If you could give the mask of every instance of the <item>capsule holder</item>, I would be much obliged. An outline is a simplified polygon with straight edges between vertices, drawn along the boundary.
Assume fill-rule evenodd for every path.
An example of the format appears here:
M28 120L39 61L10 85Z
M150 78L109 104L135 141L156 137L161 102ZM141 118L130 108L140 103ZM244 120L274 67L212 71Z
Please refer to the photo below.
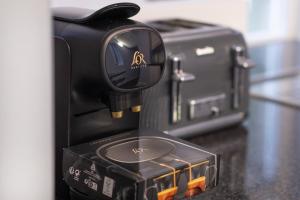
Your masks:
M96 141L72 147L64 150L64 179L70 187L79 192L94 200L100 199L145 200L178 200L192 198L203 192L216 186L219 160L217 155L203 150L192 144L151 129L126 132L122 134Z

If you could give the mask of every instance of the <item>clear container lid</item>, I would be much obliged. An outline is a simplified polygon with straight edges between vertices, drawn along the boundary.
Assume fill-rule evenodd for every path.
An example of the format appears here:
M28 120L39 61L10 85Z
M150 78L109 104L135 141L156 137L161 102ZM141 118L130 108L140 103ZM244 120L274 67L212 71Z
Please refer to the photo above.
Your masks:
M107 176L115 182L137 185L143 189L143 198L139 197L138 199L165 200L169 198L174 199L181 199L185 197L191 197L203 192L207 189L215 186L217 182L218 160L218 156L190 143L154 130L148 129L143 129L129 132L89 143L71 147L65 150L65 160L70 160L66 163L65 170L68 173L65 179L70 181L70 185L80 191L87 193L87 190L84 185L73 181L74 177L70 177L67 170L71 167L75 168L87 173L89 180L92 179L91 174L95 173L100 177ZM123 188L125 187L120 185L116 193L123 194ZM94 172L89 171L90 164L94 166ZM106 184L101 182L102 178L95 184L102 185ZM132 189L138 193L142 189Z

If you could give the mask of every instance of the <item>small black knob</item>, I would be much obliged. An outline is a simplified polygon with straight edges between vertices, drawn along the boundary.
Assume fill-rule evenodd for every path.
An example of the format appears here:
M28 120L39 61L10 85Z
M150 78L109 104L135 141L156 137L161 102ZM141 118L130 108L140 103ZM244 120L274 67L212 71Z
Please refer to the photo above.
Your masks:
M215 116L219 116L220 114L220 110L217 106L213 106L211 109L211 111L214 117Z

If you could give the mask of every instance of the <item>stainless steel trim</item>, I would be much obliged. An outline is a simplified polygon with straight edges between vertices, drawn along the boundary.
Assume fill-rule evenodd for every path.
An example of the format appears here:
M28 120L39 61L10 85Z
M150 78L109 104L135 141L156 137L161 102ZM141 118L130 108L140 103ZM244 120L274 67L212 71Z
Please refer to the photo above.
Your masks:
M181 85L183 83L192 81L196 79L194 75L189 73L185 73L182 68L180 58L176 57L172 57L174 58L171 58L171 66L173 71L172 78L172 92L171 97L172 119L172 123L177 123L177 122L181 121L181 117L182 115L181 110L182 110L181 106L182 104Z
M206 103L219 100L221 99L225 99L226 98L226 94L222 94L218 95L204 98L194 99L190 100L189 103L189 117L191 120L196 118L196 106L200 104ZM214 114L213 112L217 110L216 109L220 109L215 107L213 111L212 109L212 114ZM221 110L217 111L219 112Z
M241 90L241 85L243 85L244 81L243 79L242 81L242 74L241 76L242 71L240 70L248 70L254 67L255 65L252 60L248 59L246 53L245 48L240 46L235 46L232 48L233 54L234 63L233 72L233 107L234 109L238 109L240 106L240 99L242 95L243 97L243 90Z

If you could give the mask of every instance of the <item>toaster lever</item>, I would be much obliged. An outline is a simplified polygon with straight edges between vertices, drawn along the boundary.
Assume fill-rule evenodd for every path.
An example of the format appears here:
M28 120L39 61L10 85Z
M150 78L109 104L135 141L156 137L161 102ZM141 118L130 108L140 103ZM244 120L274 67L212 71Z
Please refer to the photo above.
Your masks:
M186 73L181 70L181 71L174 72L173 80L181 83L187 82L195 80L195 76L193 74L187 73Z
M233 72L233 108L237 110L240 106L240 100L241 98L244 94L244 86L245 82L244 77L244 70L248 70L254 67L255 65L253 61L247 58L247 55L244 47L239 46L235 46L232 48L233 52L234 65Z
M246 49L240 46L236 46L232 49L234 50L234 54L235 60L237 67L238 67L242 69L250 69L254 67L255 65L253 61L251 59L247 58L245 50Z
M182 86L180 84L188 82L193 81L197 78L193 74L184 72L182 68L180 59L178 57L175 57L171 58L171 65L173 73L172 76L172 96L171 102L172 112L172 123L180 122L182 113L181 111L182 109L182 97L181 92Z

